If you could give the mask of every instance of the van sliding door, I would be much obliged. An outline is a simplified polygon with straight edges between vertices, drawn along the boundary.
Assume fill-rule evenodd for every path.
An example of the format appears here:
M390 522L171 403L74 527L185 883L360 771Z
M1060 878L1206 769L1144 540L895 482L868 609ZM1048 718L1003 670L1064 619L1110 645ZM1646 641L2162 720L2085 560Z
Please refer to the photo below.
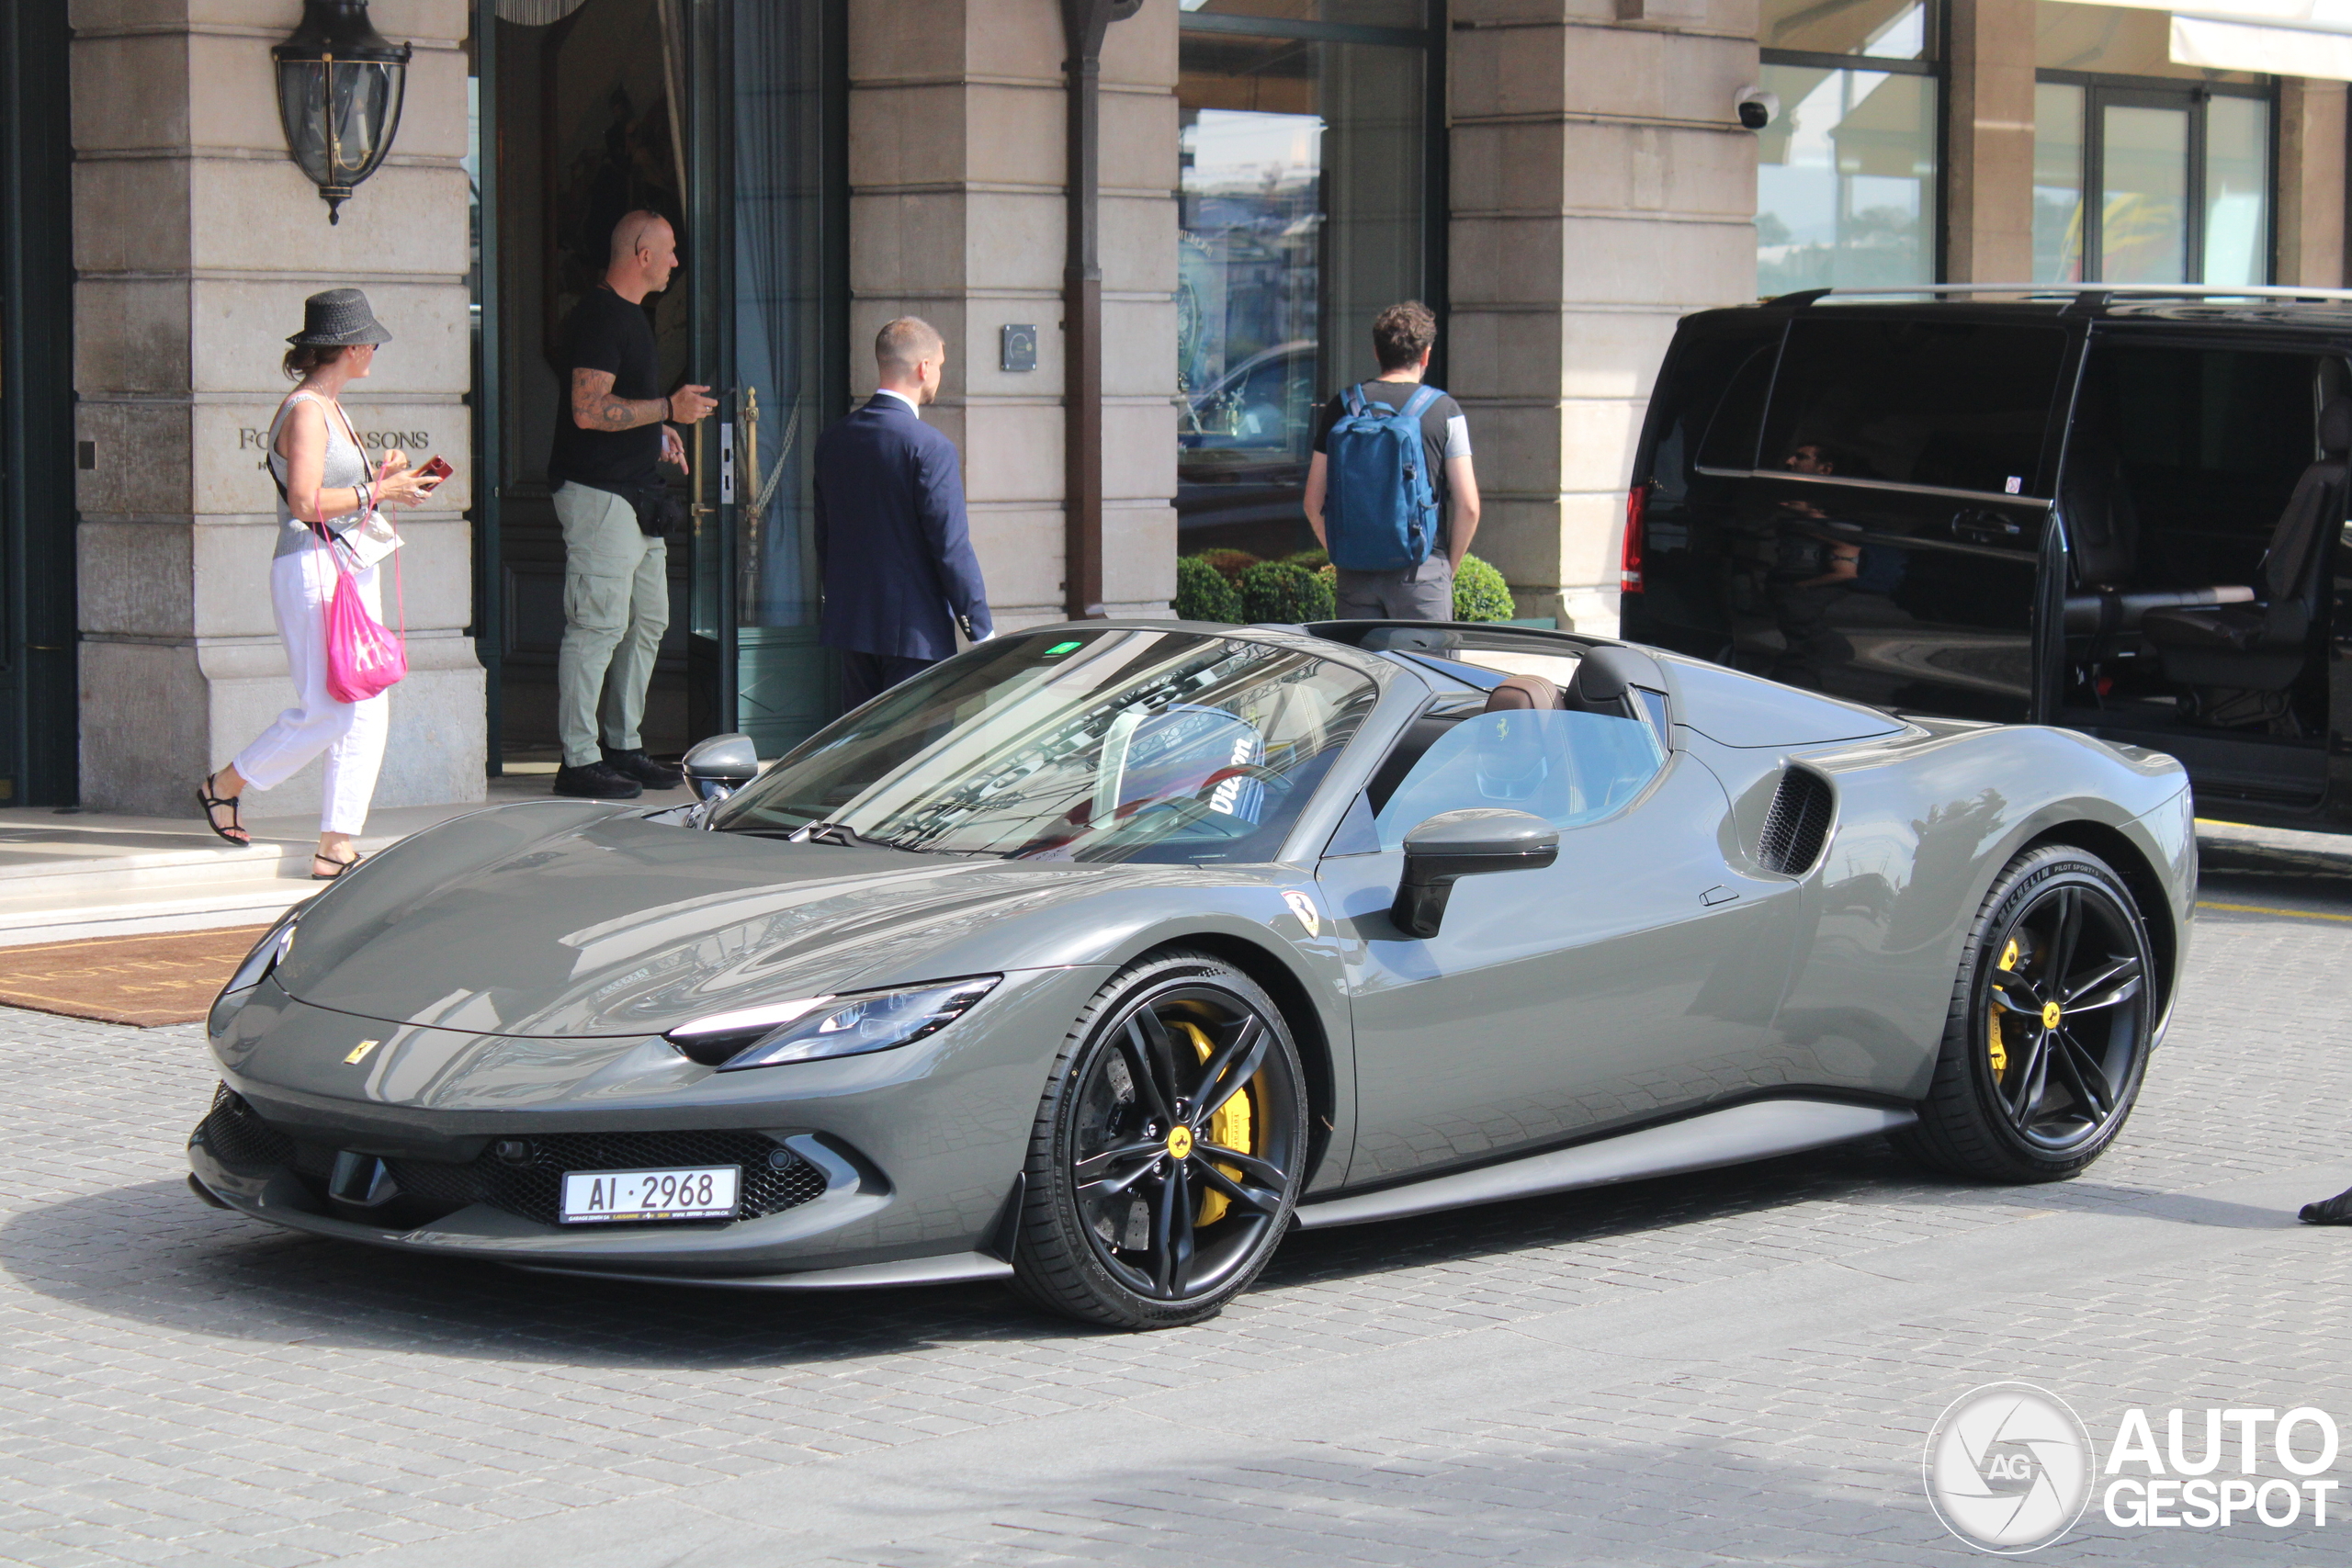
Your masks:
M2033 619L2054 448L2051 409L2070 359L2068 329L2054 322L1906 316L1819 306L1791 323L1763 429L1760 451L1741 501L1735 571L1740 603L1733 660L1741 669L1890 709L2021 723L2031 717L2036 682Z

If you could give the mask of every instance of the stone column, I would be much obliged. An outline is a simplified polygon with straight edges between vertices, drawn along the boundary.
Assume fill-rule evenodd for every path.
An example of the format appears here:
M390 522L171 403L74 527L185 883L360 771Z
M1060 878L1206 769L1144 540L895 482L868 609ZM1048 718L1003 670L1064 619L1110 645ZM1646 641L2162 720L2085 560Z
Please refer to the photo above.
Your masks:
M371 17L385 37L414 43L403 116L389 163L344 206L339 226L284 148L269 50L298 24L300 0L74 0L74 133L82 800L103 809L187 816L198 779L234 755L292 700L268 592L277 498L262 457L267 425L287 385L277 363L312 291L360 286L395 337L345 400L364 440L449 457L457 471L429 509L400 514L410 677L391 693L391 731L375 803L390 806L481 799L484 789L484 682L464 630L470 617L469 502L468 224L465 0L378 0ZM316 810L322 769L316 763L246 807L249 818ZM397 614L388 567L385 615Z
M1001 628L1063 618L1062 276L1064 221L1064 35L1057 0L895 0L850 7L851 391L861 398L874 387L871 337L888 319L919 314L940 329L950 348L942 395L924 416L958 443L975 543ZM1112 615L1163 615L1173 590L1175 539L1176 7L1158 3L1110 28L1102 61L1102 251L1104 279L1104 599ZM1035 370L1001 368L1001 332L1009 323L1037 328Z
M1468 413L1485 513L1473 549L1504 571L1523 616L1557 615L1563 627L1614 631L1625 488L1652 379L1680 315L1755 298L1756 144L1734 118L1736 94L1758 76L1753 0L1455 0L1452 37L1451 389Z
M2337 288L2346 283L2346 83L2282 77L2279 84L2279 113L2276 280L2281 284Z
M2032 278L2032 202L2035 86L2035 0L1951 0L1949 83L1945 177L1947 280L1969 282L2024 281Z

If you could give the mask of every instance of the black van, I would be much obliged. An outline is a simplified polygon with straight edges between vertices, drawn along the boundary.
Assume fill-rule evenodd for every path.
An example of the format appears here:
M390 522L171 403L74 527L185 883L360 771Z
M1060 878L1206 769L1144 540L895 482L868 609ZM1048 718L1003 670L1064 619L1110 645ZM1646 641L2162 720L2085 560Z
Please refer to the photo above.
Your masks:
M2352 292L2086 287L2046 297L1922 299L1979 288L1910 289L1901 303L1823 289L1685 318L1664 362L1637 453L1624 542L1623 635L1897 712L2064 726L2172 753L2189 769L2202 811L2289 826L2352 828L2352 547L2346 544L2347 445L2352 445Z

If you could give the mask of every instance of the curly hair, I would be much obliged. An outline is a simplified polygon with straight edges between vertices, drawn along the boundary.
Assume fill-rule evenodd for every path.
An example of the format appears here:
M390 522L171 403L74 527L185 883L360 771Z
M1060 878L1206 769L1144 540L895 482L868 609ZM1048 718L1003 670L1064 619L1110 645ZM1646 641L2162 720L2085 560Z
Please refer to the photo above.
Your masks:
M1375 318L1372 328L1374 351L1384 372L1411 367L1434 345L1437 331L1436 316L1423 302L1409 299L1383 310Z

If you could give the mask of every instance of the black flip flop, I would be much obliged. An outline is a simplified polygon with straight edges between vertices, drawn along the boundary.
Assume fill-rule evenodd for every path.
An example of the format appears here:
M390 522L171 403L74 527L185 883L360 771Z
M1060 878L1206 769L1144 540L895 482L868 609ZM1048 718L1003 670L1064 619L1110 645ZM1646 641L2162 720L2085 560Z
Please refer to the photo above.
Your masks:
M316 853L312 856L314 863L322 863L337 866L336 870L330 874L322 874L314 870L311 874L311 879L316 881L335 881L361 862L366 857L356 851L354 856L349 862L338 863L324 855Z
M221 839L241 847L250 846L251 835L241 826L240 797L220 797L210 793L210 786L217 777L217 773L207 777L196 794L209 827ZM213 816L214 809L226 806L231 811L230 823L224 828Z

